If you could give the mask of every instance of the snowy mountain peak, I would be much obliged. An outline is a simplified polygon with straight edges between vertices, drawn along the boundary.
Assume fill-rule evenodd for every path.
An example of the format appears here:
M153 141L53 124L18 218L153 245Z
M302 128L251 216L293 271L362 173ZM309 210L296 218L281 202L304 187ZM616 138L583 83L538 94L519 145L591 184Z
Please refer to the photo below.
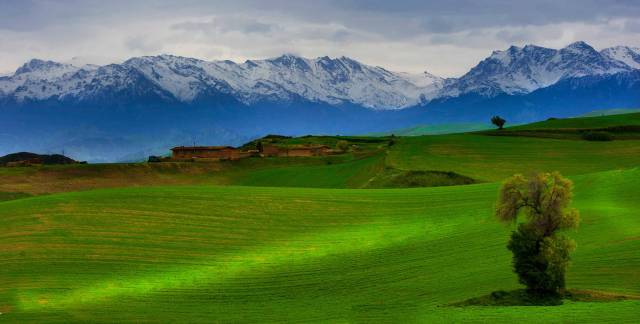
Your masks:
M266 101L284 104L300 99L331 104L351 103L375 109L396 109L414 105L434 97L441 87L441 79L432 75L417 77L413 75L391 72L379 67L369 66L347 57L332 58L324 57L309 59L290 54L263 60L248 60L241 64L230 61L205 61L192 58L164 54L156 56L146 56L130 58L121 64L113 64L101 67L93 66L77 67L50 61L34 60L28 62L11 76L0 79L0 96L13 96L17 100L50 98L88 100L91 96L112 91L123 93L136 89L136 94L152 95L188 103L211 96L230 96L243 103L250 104Z
M617 46L613 47L607 48L601 51L601 54L615 60L622 62L628 66L635 69L640 69L640 48L629 47L625 46Z
M546 48L533 44L528 44L523 47L523 49L524 51L529 52L541 49L546 49Z
M594 48L585 42L583 41L577 41L575 42L570 44L563 49L564 50L568 51L581 52L597 52Z
M352 104L374 109L398 109L425 103L435 98L454 97L469 93L490 97L502 94L525 94L554 84L565 79L587 76L604 76L640 68L640 49L620 46L597 51L585 42L575 42L561 49L553 49L533 45L511 46L504 50L495 51L460 78L446 80L428 73L397 73L381 67L367 65L346 56L334 58L324 56L311 59L289 54L262 60L249 60L239 64L232 61L209 61L167 54L129 58L125 63L102 66L86 65L81 67L49 61L34 59L26 63L10 76L0 77L0 99L20 100L96 100L118 94L187 103L196 103L217 98L228 98L249 105L267 102L288 105L303 101L333 105Z
M287 64L294 63L298 61L302 60L302 58L293 54L287 53L286 53L274 58L267 59L265 60L271 62L276 63Z
M66 68L71 65L67 65L47 60L36 59L34 58L27 62L15 71L15 74L22 74L34 72L44 72L53 70Z
M537 89L549 86L563 79L582 76L612 74L630 70L629 65L601 54L585 42L579 41L571 44L559 50L530 45L523 47L512 46L502 51L495 51L486 59L482 61L459 79L446 86L442 93L443 96L456 96L466 93L476 93L486 96L493 96L503 93L509 94L528 93Z

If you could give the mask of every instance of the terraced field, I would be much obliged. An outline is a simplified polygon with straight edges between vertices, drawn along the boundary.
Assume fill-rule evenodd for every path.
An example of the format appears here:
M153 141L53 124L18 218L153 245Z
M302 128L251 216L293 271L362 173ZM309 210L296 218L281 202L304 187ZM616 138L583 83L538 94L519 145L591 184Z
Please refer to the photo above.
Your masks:
M558 307L450 307L445 305L498 290L519 287L510 268L510 255L505 246L510 230L494 221L492 214L498 183L417 189L346 190L330 189L194 186L176 186L109 189L26 198L0 202L0 319L7 322L132 321L323 321L336 322L403 321L440 322L445 321L538 322L542 320L577 322L634 322L640 315L640 300L609 302L572 302ZM568 276L568 287L640 295L640 227L638 190L640 186L640 169L575 176L576 189L575 206L581 210L583 223L578 232L568 233L579 243Z

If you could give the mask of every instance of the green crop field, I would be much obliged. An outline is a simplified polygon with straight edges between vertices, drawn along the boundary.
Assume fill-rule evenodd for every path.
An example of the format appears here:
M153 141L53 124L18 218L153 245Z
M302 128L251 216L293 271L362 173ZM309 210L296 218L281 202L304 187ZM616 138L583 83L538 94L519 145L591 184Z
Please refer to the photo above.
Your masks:
M387 136L394 134L397 136L410 136L433 135L457 133L485 130L493 128L491 124L489 122L485 123L472 123L450 124L421 125L408 128L399 129L391 131L371 134L373 136Z
M510 271L510 253L504 248L510 230L494 221L491 213L498 184L487 184L419 189L363 190L194 186L112 189L26 198L0 203L0 249L2 288L0 292L2 319L8 321L185 321L212 319L223 321L369 321L386 320L451 321L470 320L536 322L543 318L561 321L631 321L640 315L640 301L633 300L603 303L570 303L554 307L449 307L445 305L500 289L517 288L515 275ZM577 176L575 206L582 211L583 224L578 231L569 233L579 243L568 277L568 287L640 295L640 239L639 199L640 169Z
M640 140L601 142L547 139L515 136L490 136L475 134L458 134L454 135L428 136L404 138L388 152L388 162L392 167L408 170L431 170L452 171L482 181L499 181L515 173L530 173L540 171L558 171L566 175L583 174L613 169L625 169L640 165Z
M640 314L640 141L632 139L606 142L514 136L490 136L484 133L386 138L303 137L283 140L282 145L304 143L336 144L338 140L350 140L354 151L330 157L249 159L211 163L182 163L77 165L0 168L0 322L18 323L63 322L464 322L602 322L635 323ZM498 223L492 213L501 181L512 174L558 170L575 182L574 206L581 211L582 223L578 230L566 232L578 243L567 277L567 288L616 297L606 301L566 301L560 306L451 306L499 290L521 289L511 268L511 254L506 247L512 227ZM540 128L588 128L594 125L621 126L635 116L584 118L589 122L550 121L530 126ZM405 188L417 183L429 188Z
M520 130L543 129L572 129L589 128L593 129L624 125L640 125L640 113L619 114L591 117L568 118L560 119L553 119L545 121L506 128L508 130Z
M640 108L616 108L612 109L597 110L578 116L579 117L593 117L611 115L627 114L640 112Z
M493 130L478 132L486 135L501 136L517 136L546 138L565 139L584 140L585 133L590 133L595 132L602 133L606 133L608 140L636 140L640 139L640 113L630 113L628 114L620 114L591 117L568 118L558 119L552 118L548 120L529 124L510 127L500 130Z
M394 187L378 180L390 173L416 171L451 171L479 182L490 182L499 181L515 173L529 173L537 171L559 171L566 175L575 175L617 169L626 169L640 165L640 140L601 142L550 139L514 136L488 136L480 134L455 134L447 135L408 137L397 137L394 144L383 151L373 151L363 156L355 157L349 155L325 157L269 159L249 159L238 161L214 163L181 163L125 164L46 166L27 168L0 168L0 192L40 194L113 187L198 184L338 188Z

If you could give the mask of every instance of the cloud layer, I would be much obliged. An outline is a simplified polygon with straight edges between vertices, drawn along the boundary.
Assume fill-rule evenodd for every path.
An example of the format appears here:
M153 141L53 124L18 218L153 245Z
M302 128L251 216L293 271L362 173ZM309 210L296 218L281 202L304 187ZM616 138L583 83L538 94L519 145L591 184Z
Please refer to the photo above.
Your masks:
M458 76L496 49L531 43L552 47L560 47L577 40L584 40L599 48L622 44L640 47L640 1L628 1L568 0L512 1L502 0L433 2L413 0L330 0L313 2L288 0L261 1L257 0L213 1L196 0L174 1L157 1L34 0L14 1L0 0L0 72L11 72L27 60L34 57L68 62L102 64L120 61L132 56L167 53L211 60L229 59L238 61L276 56L286 52L311 57L324 56L349 56L369 64L383 66L397 71L419 72L425 70L444 76Z

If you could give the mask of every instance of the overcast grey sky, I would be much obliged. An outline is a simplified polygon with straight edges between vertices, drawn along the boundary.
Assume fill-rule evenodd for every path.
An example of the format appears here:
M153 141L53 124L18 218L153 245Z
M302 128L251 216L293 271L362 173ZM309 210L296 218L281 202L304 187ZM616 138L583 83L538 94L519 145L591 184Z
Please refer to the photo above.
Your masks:
M442 76L459 76L496 49L504 49L511 45L535 44L557 48L582 39L598 49L619 44L640 47L640 0L542 0L538 1L500 0L471 1L381 0L248 0L214 1L188 0L179 1L89 0L0 0L0 73L11 72L32 57L79 64L90 63L103 64L121 61L132 56L151 55L166 53L210 60L227 59L239 61L277 56L285 52L310 57L325 56L348 56L368 64L382 66L391 70L413 72L427 71Z

